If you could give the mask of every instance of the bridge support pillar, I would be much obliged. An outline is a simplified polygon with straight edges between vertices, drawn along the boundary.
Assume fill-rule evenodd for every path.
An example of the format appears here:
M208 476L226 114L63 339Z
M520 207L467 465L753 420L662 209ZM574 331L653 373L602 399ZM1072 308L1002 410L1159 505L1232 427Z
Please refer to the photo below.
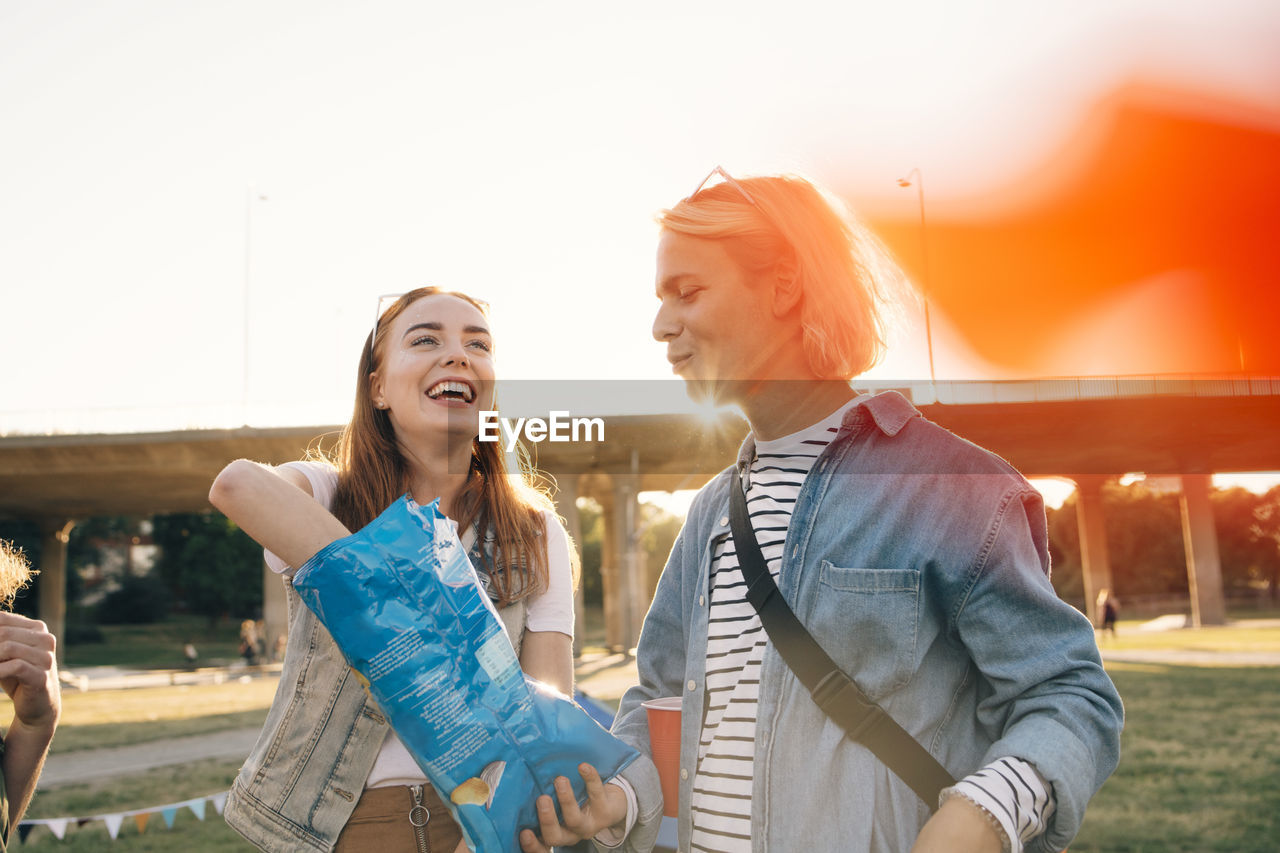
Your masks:
M262 565L263 577L263 634L262 639L268 659L275 660L277 651L282 650L277 640L288 635L288 597L283 578L268 568L264 560Z
M42 519L40 526L42 537L41 558L37 580L39 591L39 617L56 639L56 659L59 664L63 663L65 651L65 637L67 546L70 533L75 523L72 519Z
M604 483L593 477L593 495L601 505L604 529L601 572L606 645L610 650L627 652L635 647L647 604L641 590L640 568L643 562L635 535L639 512L638 497L639 476L613 473Z
M604 475L593 475L591 479L592 489L590 493L600 506L602 529L601 558L602 615L605 633L604 646L614 652L623 650L625 641L624 616L625 597L622 588L623 575L615 556L617 552L615 540L617 533L614 522L614 500L611 479Z
M1073 478L1077 486L1077 498L1076 507L1081 555L1083 584L1086 614L1094 626L1101 625L1101 614L1096 612L1098 595L1102 589L1112 590L1112 575L1108 557L1105 517L1102 500L1102 487L1108 478L1100 475L1082 475Z
M639 520L639 502L638 498L640 478L633 474L613 476L614 488L613 514L610 520L617 531L613 540L617 563L623 571L620 586L623 598L622 615L624 622L623 649L629 651L637 645L641 626L649 604L643 576L644 558L637 535Z
M1182 475L1181 512L1191 605L1192 626L1197 627L1204 625L1222 625L1226 621L1220 561L1213 514L1209 496L1210 476L1206 474Z
M580 562L582 542L581 523L577 505L579 475L568 473L555 475L558 491L555 498L557 510L564 520L566 529ZM573 640L573 653L575 657L581 656L585 626L583 586L579 580L574 593L574 616L575 626Z
M640 477L630 474L613 474L607 501L601 501L604 512L604 616L605 641L613 651L628 652L637 645L646 607L640 570L643 563L635 533L640 514Z

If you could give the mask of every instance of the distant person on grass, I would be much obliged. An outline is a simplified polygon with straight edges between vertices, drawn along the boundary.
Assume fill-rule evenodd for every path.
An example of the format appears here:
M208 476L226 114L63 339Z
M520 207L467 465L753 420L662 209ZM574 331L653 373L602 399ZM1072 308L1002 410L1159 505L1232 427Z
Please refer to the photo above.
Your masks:
M1119 607L1119 601L1108 587L1099 592L1096 603L1096 611L1100 624L1100 630L1104 636L1109 632L1112 638L1116 638L1116 625Z
M253 666L259 663L261 644L256 623L252 620L245 620L241 622L239 652L248 666Z
M8 611L16 594L28 581L32 573L23 553L0 539L0 686L13 703L14 715L0 747L4 755L0 761L0 853L4 851L11 828L18 824L32 797L60 715L60 693L55 656L55 639L43 623Z

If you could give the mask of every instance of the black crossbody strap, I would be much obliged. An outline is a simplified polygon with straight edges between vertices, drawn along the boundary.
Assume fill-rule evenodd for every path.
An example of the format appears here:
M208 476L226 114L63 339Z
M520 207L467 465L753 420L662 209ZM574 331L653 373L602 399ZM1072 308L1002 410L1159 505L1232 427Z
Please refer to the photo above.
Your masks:
M804 627L787 604L768 570L751 525L741 481L735 476L731 485L731 527L739 563L747 583L747 598L760 615L763 626L783 659L809 691L815 703L855 741L865 746L915 792L929 808L936 808L939 792L955 782L942 765L841 670Z

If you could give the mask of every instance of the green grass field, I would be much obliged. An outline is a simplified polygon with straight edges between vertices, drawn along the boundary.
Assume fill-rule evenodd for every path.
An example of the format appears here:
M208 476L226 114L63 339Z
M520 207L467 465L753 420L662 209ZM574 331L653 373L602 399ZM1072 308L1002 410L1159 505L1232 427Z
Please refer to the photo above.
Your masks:
M1099 635L1099 643L1104 649L1117 651L1159 649L1171 649L1191 651L1253 651L1280 652L1280 629L1273 627L1211 627L1165 631L1142 631L1139 627L1140 623L1120 622L1117 628L1117 636Z
M1095 797L1073 851L1114 851L1121 853L1200 853L1207 850L1228 853L1274 853L1280 846L1280 740L1277 736L1276 709L1280 702L1280 671L1274 668L1176 667L1116 664L1108 667L1126 705L1126 722L1119 768Z
M239 622L226 618L211 628L202 617L176 617L161 623L142 625L100 625L103 643L70 643L64 650L65 669L73 670L77 667L109 665L130 668L180 668L186 665L182 647L189 641L197 648L200 665L225 665L239 659Z
M55 754L262 725L275 690L273 677L219 684L63 693L63 716L51 751ZM62 786L38 793L27 815L31 818L81 817L160 806L227 790L240 765L240 760L209 760L162 768L109 780ZM71 851L118 850L122 853L183 849L192 853L225 853L251 850L209 805L202 822L188 809L180 810L170 830L159 814L151 815L142 833L132 819L126 819L116 841L112 841L102 820L69 829L61 842L46 828L37 826L20 849ZM0 699L0 719L9 719L7 700Z
M28 818L81 817L165 805L228 790L241 761L214 761L210 760L163 768L116 779L64 786L38 794L28 813ZM227 853L255 850L226 825L211 805L207 804L203 822L191 810L184 808L177 813L172 829L167 828L161 814L151 814L142 832L132 818L126 818L115 841L111 840L104 822L97 820L82 827L69 827L63 840L58 840L47 827L36 827L20 849L35 851L75 851L79 853L108 850L126 853L183 850L187 853Z
M1127 719L1121 765L1092 802L1083 829L1070 850L1127 853L1262 852L1280 850L1280 739L1276 735L1276 709L1280 704L1280 668L1199 667L1112 663L1107 666L1125 702ZM246 683L65 694L65 716L53 749L63 751L260 724L272 697L273 679L259 679ZM213 761L156 770L103 783L65 786L38 794L29 817L75 817L152 807L226 790L240 762ZM249 850L210 808L203 823L184 810L169 831L157 814L142 833L128 820L113 844L100 821L69 830L65 841L59 841L45 828L36 828L22 849L89 851L108 849L122 853L183 849L189 853ZM1141 635L1122 627L1117 644L1134 643L1128 648L1280 649L1280 628L1207 629ZM10 713L0 706L0 720Z
M262 725L274 694L276 679L259 677L244 683L237 681L222 684L190 685L90 692L63 691L63 714L52 748L54 753L141 743L166 738ZM0 697L0 720L11 716L5 697Z

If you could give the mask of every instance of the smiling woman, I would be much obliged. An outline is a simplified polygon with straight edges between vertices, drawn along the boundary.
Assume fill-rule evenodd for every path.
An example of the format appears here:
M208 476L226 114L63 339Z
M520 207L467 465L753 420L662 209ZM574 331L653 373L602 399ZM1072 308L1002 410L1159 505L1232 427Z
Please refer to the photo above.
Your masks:
M361 353L353 415L339 442L333 463L312 461L274 468L243 460L230 464L214 483L209 499L268 550L267 565L288 576L323 546L367 524L406 492L422 505L439 498L441 510L458 524L463 543L502 619L525 673L569 693L572 676L572 547L547 498L524 477L510 478L500 444L477 441L481 411L494 409L494 347L485 304L465 294L424 287L399 296L378 319ZM419 804L431 813L425 827L431 850L463 849L460 829L310 610L291 599L289 638L280 686L260 738L233 787L225 809L226 821L263 850L419 850L419 839L407 815Z
M379 320L359 369L355 412L339 449L346 477L340 477L334 514L353 529L369 522L403 491L404 478L412 467L429 481L444 478L461 487L459 511L466 515L477 510L472 489L466 489L472 458L472 442L479 428L479 411L493 408L494 379L493 342L482 303L465 295L423 288L401 296ZM465 528L469 519L453 514L453 491L442 482L426 482L424 493L442 498L442 509ZM380 494L359 494L362 488L383 486ZM501 458L484 459L485 468L503 464ZM394 495L384 489L394 483Z

